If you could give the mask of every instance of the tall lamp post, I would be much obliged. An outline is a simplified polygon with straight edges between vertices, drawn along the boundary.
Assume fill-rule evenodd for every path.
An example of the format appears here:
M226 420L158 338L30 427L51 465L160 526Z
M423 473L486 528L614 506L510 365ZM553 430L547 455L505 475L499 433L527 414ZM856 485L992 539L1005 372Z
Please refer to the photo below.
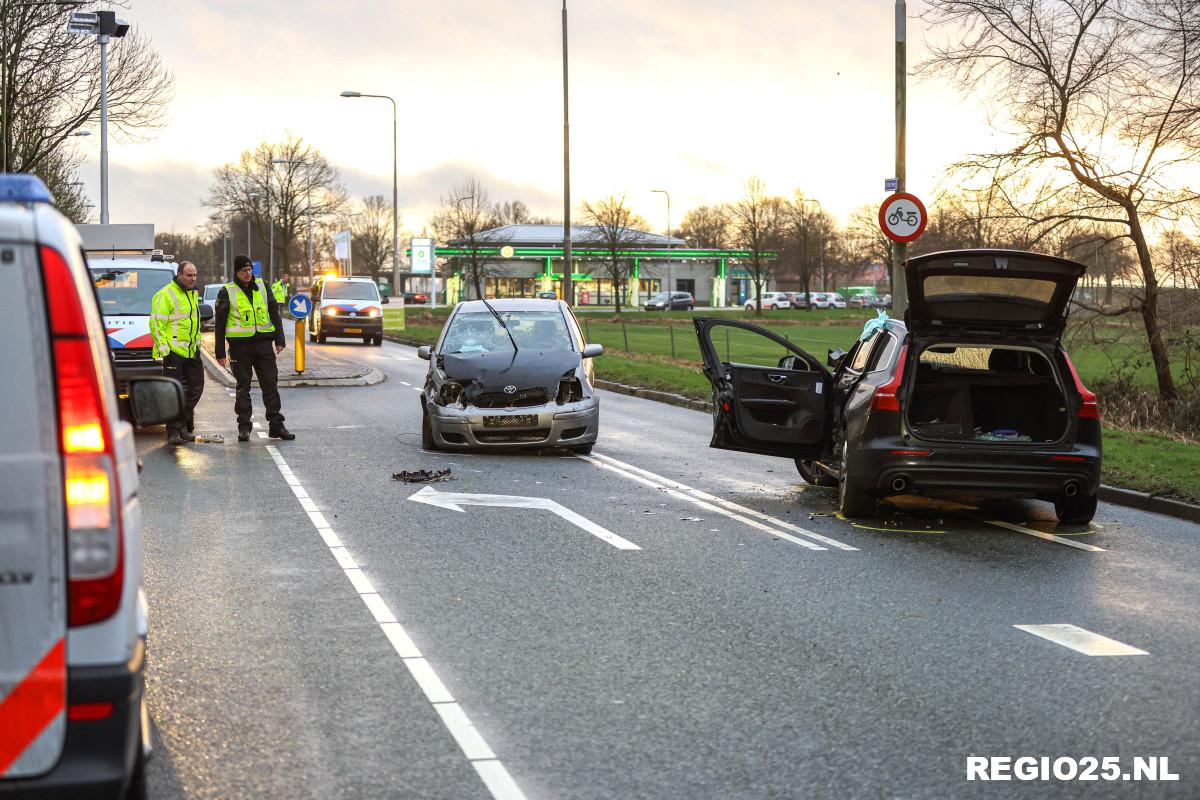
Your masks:
M393 280L392 291L394 296L399 293L400 274L398 232L398 166L397 143L397 107L394 98L386 95L367 94L351 90L342 91L340 96L348 98L358 98L362 97L384 99L389 100L393 107L393 274Z
M574 306L573 275L573 268L571 246L571 220L569 142L569 119L567 11L566 0L563 0L562 9L563 92L563 147L564 169L564 202L563 245L564 264L563 271L563 299L570 306Z
M661 193L666 197L667 213L667 236L670 237L671 231L670 196L668 191L655 189L650 191L653 193ZM672 262L668 255L667 264L667 285L664 290L668 292L668 310L670 306L670 295L674 290L671 279ZM668 241L668 250L671 246Z
M251 247L251 225L252 217L250 213L247 213L247 242L246 255L252 262ZM254 202L261 194L257 192L249 192L247 195L248 199L256 206Z
M108 118L107 75L107 46L113 37L122 38L129 32L129 23L116 17L115 12L109 11L97 12L72 12L67 25L68 33L80 35L96 35L100 46L101 85L100 156L101 167L100 206L100 224L109 224L107 123Z

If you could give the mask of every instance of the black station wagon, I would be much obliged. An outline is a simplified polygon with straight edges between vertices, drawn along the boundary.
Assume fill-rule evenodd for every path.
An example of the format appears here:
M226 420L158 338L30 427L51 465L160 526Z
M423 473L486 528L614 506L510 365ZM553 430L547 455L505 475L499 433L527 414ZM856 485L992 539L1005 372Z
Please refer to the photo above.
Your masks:
M713 386L713 447L793 458L803 479L811 483L838 487L840 512L849 517L871 516L879 499L901 494L1036 498L1053 502L1061 524L1089 523L1095 513L1101 466L1101 426L1096 397L1084 387L1061 344L1071 293L1086 268L1071 260L1021 251L963 250L933 253L908 260L905 272L910 301L904 322L883 318L867 326L848 352L830 351L826 365L775 333L744 322L712 318L695 319L705 372Z

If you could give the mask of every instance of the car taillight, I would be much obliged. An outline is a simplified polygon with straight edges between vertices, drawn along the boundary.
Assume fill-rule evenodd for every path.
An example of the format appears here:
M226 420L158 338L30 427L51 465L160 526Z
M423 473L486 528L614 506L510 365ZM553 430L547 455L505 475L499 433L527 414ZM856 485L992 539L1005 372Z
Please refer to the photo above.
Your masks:
M1067 365L1081 399L1081 403L1078 415L1078 419L1087 419L1100 420L1100 414L1096 395L1085 388L1070 358L1064 350L1063 357Z
M877 387L871 399L870 408L871 412L881 411L894 412L900 412L898 395L902 382L908 346L903 344L898 357L893 377L885 383Z
M119 507L120 495L115 467L114 448L98 372L101 357L88 333L85 312L69 265L55 249L43 246L40 253L53 343L55 383L59 409L60 451L63 461L69 572L68 595L68 617L70 626L93 624L111 617L119 607L123 588L123 544Z

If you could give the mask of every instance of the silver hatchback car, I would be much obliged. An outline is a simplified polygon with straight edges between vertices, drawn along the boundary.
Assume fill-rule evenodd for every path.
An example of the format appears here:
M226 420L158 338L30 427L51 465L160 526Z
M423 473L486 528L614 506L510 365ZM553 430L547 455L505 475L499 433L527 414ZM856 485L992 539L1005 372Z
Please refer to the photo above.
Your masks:
M573 313L563 301L543 299L486 300L459 303L447 321L435 346L420 347L419 356L431 362L421 399L422 417L422 446L428 449L536 449L563 446L577 453L590 452L599 430L599 400L594 391L591 359L604 353L602 345L585 343Z

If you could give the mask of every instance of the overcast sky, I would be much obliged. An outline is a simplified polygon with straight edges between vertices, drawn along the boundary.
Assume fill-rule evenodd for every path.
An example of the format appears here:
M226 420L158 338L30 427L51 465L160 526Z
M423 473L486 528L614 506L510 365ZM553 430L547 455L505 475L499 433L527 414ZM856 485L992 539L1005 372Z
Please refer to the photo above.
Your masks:
M154 222L159 231L189 231L207 217L202 202L214 170L263 140L280 140L288 130L311 142L339 169L352 196L391 193L391 104L381 100L339 98L342 89L393 95L400 106L399 163L402 228L419 231L442 193L457 179L477 175L497 200L521 199L537 214L562 217L561 3L551 0L388 2L384 0L136 0L123 15L150 37L177 80L166 126L148 141L110 142L111 222ZM571 0L570 59L572 196L576 209L583 200L623 194L655 231L666 228L666 204L650 189L670 190L674 225L695 205L736 200L750 174L760 174L771 192L789 195L798 187L842 220L859 205L883 200L883 179L894 174L894 4L892 0L783 0L737 3L719 0ZM942 85L909 78L909 190L927 196L936 188L944 165L988 141L985 110ZM83 177L94 200L98 195L98 135L85 139ZM923 35L918 3L909 3L910 69L921 59Z

